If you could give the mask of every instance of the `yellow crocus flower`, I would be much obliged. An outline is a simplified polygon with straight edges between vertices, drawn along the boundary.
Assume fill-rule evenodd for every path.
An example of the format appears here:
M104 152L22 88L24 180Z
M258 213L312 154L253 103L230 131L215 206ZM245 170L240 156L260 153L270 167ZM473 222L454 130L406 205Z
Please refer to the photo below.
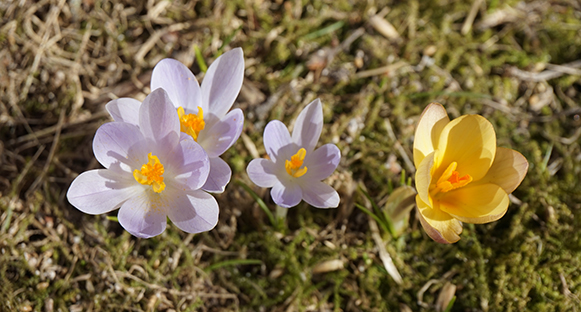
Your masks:
M419 218L424 229L431 238L440 243L453 243L459 241L462 230L462 222L480 224L496 221L506 213L509 203L508 195L515 190L524 178L528 169L528 163L524 156L515 150L496 146L496 135L492 124L481 115L464 115L451 121L442 105L434 102L427 106L419 120L414 139L414 162L417 169L415 180L417 192L416 199Z

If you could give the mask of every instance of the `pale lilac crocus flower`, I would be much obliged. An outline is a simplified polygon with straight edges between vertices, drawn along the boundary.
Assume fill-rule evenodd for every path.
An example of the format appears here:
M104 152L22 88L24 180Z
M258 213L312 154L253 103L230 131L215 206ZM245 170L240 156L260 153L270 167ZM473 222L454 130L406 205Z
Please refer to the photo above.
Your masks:
M146 97L136 116L136 125L123 122L112 122L102 125L96 132L93 143L93 150L96 158L106 169L90 170L79 175L72 183L67 193L67 198L72 205L83 212L95 215L107 213L119 207L118 221L130 234L143 238L147 238L158 235L165 230L167 217L180 229L189 233L196 233L211 230L217 224L219 208L213 196L200 189L205 183L209 173L209 159L203 148L190 137L180 138L180 123L173 104L163 89L156 89Z
M218 193L223 192L231 177L232 172L229 165L219 157L236 142L242 132L244 117L240 108L229 111L240 91L244 76L244 61L242 48L236 48L218 57L210 66L200 87L194 75L185 65L174 59L163 59L154 68L151 80L151 89L163 88L173 103L180 119L181 131L188 134L204 148L210 160L210 173L205 185L201 188L209 192ZM107 104L107 109L115 121L122 121L135 123L136 112L139 108L139 101L127 98L120 98Z
M338 165L341 157L340 150L333 144L327 144L315 149L323 128L323 113L321 101L317 99L308 105L299 115L294 126L292 137L284 124L278 120L274 120L268 123L264 131L264 143L266 151L270 159L255 159L250 162L247 168L247 172L251 180L258 186L267 188L272 187L271 196L277 205L286 208L296 206L302 200L317 208L334 208L338 206L340 199L338 194L332 187L320 181L331 175Z

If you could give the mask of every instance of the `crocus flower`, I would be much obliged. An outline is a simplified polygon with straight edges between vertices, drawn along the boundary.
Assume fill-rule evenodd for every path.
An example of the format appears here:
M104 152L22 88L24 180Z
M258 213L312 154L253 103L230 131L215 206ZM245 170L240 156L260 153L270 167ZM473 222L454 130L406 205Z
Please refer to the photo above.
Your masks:
M137 125L123 122L112 122L104 124L97 130L93 143L94 156L106 169L90 170L79 175L72 183L67 193L67 198L72 205L83 212L94 215L106 213L120 207L118 218L120 224L133 235L144 238L155 236L163 232L166 226L167 217L179 228L186 232L193 233L211 230L216 225L218 218L218 204L212 196L200 189L206 181L209 171L209 159L203 148L191 138L180 138L180 122L173 105L163 89L157 89L147 96L139 109L136 119Z
M210 66L200 87L194 75L185 65L174 59L163 59L154 68L151 80L151 89L164 88L175 107L175 112L179 117L181 131L189 135L203 147L210 160L210 174L202 189L210 192L219 193L223 192L231 177L232 172L228 164L219 157L236 142L240 135L243 127L244 117L241 109L235 109L229 112L241 88L244 75L244 62L242 48L236 48L217 58ZM123 121L135 124L140 101L127 98L121 98L108 103L106 107L115 121Z
M247 168L247 172L251 180L258 186L267 188L272 187L271 196L277 205L287 208L295 206L302 200L317 208L333 208L338 206L340 199L338 193L331 187L320 181L331 175L338 165L341 156L340 151L334 144L326 144L315 150L316 145L321 134L323 123L323 112L321 102L317 99L305 107L299 115L295 123L292 137L284 124L278 120L274 120L268 123L264 131L264 143L266 151L270 159L255 159L250 162Z
M417 192L416 201L422 226L431 238L440 243L453 243L459 240L463 222L481 224L498 220L506 213L509 202L508 194L514 191L525 177L528 167L528 162L520 153L511 149L496 146L496 135L491 123L479 115L465 115L450 121L443 106L433 102L424 111L417 126L414 142L414 162L417 169L415 180Z

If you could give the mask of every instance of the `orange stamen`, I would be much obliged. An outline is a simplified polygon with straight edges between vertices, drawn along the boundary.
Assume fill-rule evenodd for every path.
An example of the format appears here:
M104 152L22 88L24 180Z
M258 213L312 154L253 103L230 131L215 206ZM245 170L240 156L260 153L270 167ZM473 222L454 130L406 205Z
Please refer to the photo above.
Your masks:
M198 114L185 114L183 107L179 107L177 110L178 115L180 120L180 124L181 132L184 132L190 135L196 142L200 131L202 131L205 127L205 123L203 117L203 111L201 107L198 107Z
M162 176L164 172L164 167L159 160L158 157L149 152L148 157L148 163L142 165L141 170L135 169L133 175L137 182L144 185L152 185L153 189L156 193L161 193L165 188L164 178Z
M288 174L296 178L303 176L307 171L307 167L299 168L304 165L303 164L304 159L306 155L306 150L302 147L295 155L291 156L291 160L286 160L285 163L285 168Z

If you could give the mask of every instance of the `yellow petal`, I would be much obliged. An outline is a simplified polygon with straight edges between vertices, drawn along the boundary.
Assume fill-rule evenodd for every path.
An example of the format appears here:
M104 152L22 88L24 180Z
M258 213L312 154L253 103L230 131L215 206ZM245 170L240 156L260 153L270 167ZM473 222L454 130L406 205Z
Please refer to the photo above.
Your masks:
M438 145L439 138L443 128L449 121L446 111L442 105L438 103L430 103L424 110L419 120L415 133L413 147L413 155L416 168L420 164L424 157L434 151L434 150Z
M431 172L433 164L435 152L430 152L422 161L416 169L415 180L416 189L421 200L427 204L431 204L431 200L429 194L429 189L432 178Z
M481 224L495 221L499 219L506 213L509 203L508 194L502 188L495 184L491 183L464 187L441 195L438 200L434 200L434 205L443 211L463 222Z
M483 117L479 115L464 115L453 120L446 125L442 131L434 161L434 165L437 169L433 174L437 177L441 175L446 168L454 161L458 163L457 171L463 176L467 174L471 176L475 182L484 177L492 164L496 153L496 137L495 132L491 123Z
M512 193L520 184L526 175L528 168L528 162L522 154L512 149L497 147L496 154L493 164L487 173L482 179L478 181L478 184L493 183L501 187L508 194Z
M462 232L462 226L460 222L448 214L440 210L431 208L416 195L416 201L419 213L417 214L424 229L429 236L436 242L449 244L457 242L460 238L459 234Z

